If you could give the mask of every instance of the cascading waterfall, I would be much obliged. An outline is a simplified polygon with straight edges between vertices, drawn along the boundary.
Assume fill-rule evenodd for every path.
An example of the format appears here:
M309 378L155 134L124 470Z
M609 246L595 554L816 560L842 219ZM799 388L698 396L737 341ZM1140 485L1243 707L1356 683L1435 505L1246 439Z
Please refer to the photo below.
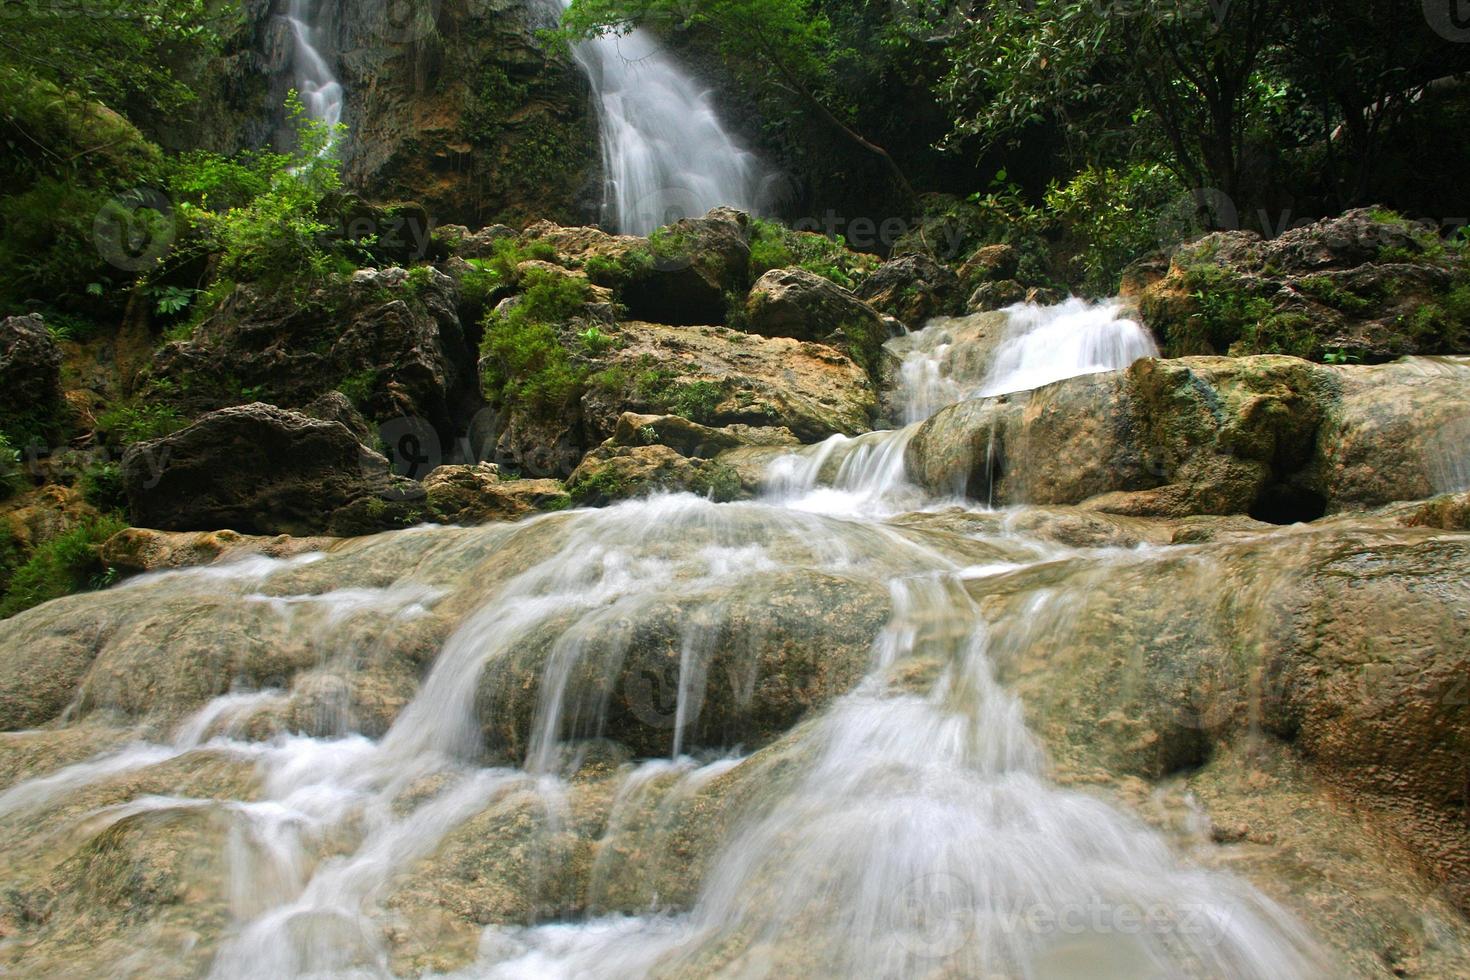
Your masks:
M987 345L965 337L965 320L981 320L994 315L938 321L890 344L902 353L896 396L898 415L907 425L897 430L872 432L855 438L838 435L817 446L776 460L767 476L767 495L786 506L834 515L879 516L923 507L924 495L908 481L904 455L920 424L940 409L958 401L1024 392L1071 377L1121 369L1159 352L1150 334L1115 302L1091 303L1074 297L1056 306L1021 304L1005 310L1005 336L993 352L975 353Z
M251 740L251 723L292 703L287 689L239 690L208 703L164 741L138 743L0 793L0 821L44 807L106 777L205 752L253 763L262 785L256 797L222 804L180 796L145 796L89 815L102 826L148 813L213 808L229 822L230 928L211 965L213 978L394 976L388 936L415 928L384 901L392 884L479 813L505 813L490 828L527 826L528 881L555 877L590 753L619 720L612 683L643 641L664 643L672 696L633 709L659 747L622 764L577 912L487 927L462 978L708 976L1132 978L1146 976L1282 979L1322 973L1311 943L1282 910L1243 882L1182 863L1157 833L1094 796L1056 786L1019 702L994 677L994 629L972 590L979 584L1081 552L1006 532L972 542L989 560L941 552L925 537L874 518L854 496L897 507L904 431L831 442L787 463L787 485L763 501L720 505L683 494L475 529L413 529L361 542L349 553L249 562L145 577L122 587L141 617L152 602L242 603L262 631L274 623L316 656L315 679L346 679L372 661L372 642L452 609L452 628L386 733L369 738L349 709L312 715L314 732ZM770 592L781 582L837 581L887 600L888 614L853 687L760 753L745 754L729 720L710 722L714 684L736 701L757 682L759 624L776 613ZM959 393L1124 366L1148 347L1113 305L1012 310L1013 331L984 377L951 378ZM710 787L748 769L756 785L685 904L660 893L653 877L686 842L678 816ZM319 593L300 585L396 554L407 572ZM813 503L810 494L835 464L848 501ZM507 555L507 575L484 581L460 571L489 555ZM934 374L925 368L911 399L932 399ZM923 341L907 357L933 359L945 343ZM1066 603L1042 592L1030 619ZM521 673L531 652L544 651L531 676ZM1147 927L1118 928L1120 915ZM924 504L910 488L903 505Z
M294 41L292 65L297 90L310 118L334 127L342 121L345 90L322 51L321 30L318 21L318 0L292 0L286 16Z
M766 175L757 157L740 146L722 124L712 95L683 70L653 37L640 30L619 36L609 35L576 44L573 55L589 77L599 123L606 185L604 216L621 234L644 235L677 219L701 215L720 205L759 214Z

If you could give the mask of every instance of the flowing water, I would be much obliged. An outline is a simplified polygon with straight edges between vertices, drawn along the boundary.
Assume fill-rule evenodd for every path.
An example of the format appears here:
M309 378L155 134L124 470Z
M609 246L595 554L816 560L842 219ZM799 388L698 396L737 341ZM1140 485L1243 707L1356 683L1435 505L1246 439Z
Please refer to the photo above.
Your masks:
M297 91L310 118L334 127L342 121L345 90L323 52L322 33L319 22L318 0L291 0L286 16L294 41L292 65Z
M661 45L644 31L617 36L609 35L575 45L574 54L589 79L600 128L605 185L605 219L623 234L643 235L681 218L699 216L718 206L729 206L752 213L761 213L763 186L768 175L756 156L740 146L721 121L711 92L682 69Z
M107 595L127 599L120 635L162 606L234 609L265 646L293 643L312 653L313 676L350 686L397 637L430 636L427 673L382 733L360 723L349 698L288 732L252 736L252 724L293 702L303 681L233 691L177 724L172 738L146 741L13 787L0 796L0 821L40 810L107 778L206 753L252 765L262 788L252 799L219 803L178 795L142 797L89 814L97 822L212 806L231 823L224 873L232 922L209 967L213 977L385 977L404 970L392 951L405 934L432 950L435 933L411 907L387 901L423 858L525 825L523 889L551 888L576 856L567 841L583 820L589 785L613 784L592 831L585 888L485 929L463 978L768 977L1284 978L1320 975L1312 945L1283 911L1243 882L1191 866L1135 817L1049 780L1046 753L993 671L993 629L975 595L987 583L1079 552L1001 531L949 547L881 515L933 504L903 479L909 429L826 443L780 462L765 500L719 505L684 494L476 529L419 529L381 536L325 556L251 562L150 576ZM938 406L937 389L962 398L1124 365L1150 350L1143 333L1112 306L1013 309L1007 336L982 370L968 376L945 367L956 326L938 323L908 345L904 396L915 413ZM783 691L819 691L835 672L829 704L804 713L771 692L785 671L812 670ZM705 863L683 864L704 828ZM1058 596L1038 593L1031 614L1041 619ZM636 750L608 762L608 739ZM802 668L802 650L815 647L821 662Z

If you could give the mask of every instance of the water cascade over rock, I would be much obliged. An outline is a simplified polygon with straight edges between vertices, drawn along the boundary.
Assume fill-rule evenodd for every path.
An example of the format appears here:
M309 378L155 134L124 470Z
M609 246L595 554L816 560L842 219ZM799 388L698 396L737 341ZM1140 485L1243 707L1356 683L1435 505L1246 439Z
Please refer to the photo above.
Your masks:
M943 321L893 342L904 428L794 449L778 444L765 497L733 504L674 494L477 528L423 527L333 543L320 552L149 574L105 592L57 600L0 624L0 822L8 876L0 966L103 974L136 962L165 977L1082 977L1301 978L1375 974L1384 930L1431 977L1470 970L1470 927L1451 907L1470 896L1428 890L1383 843L1385 827L1451 881L1464 874L1457 746L1414 752L1425 731L1470 733L1463 706L1421 686L1453 682L1469 638L1442 599L1463 603L1470 547L1452 534L1348 518L1285 532L1240 517L1169 524L1059 508L985 509L921 489L906 465L923 418L944 406L1024 401L1031 386L1112 377L1153 351L1146 335L1115 306L1074 303ZM1374 691L1401 710L1354 714L1355 652L1388 606L1417 659ZM1317 780L1336 781L1383 822L1370 827L1329 803ZM1399 895L1414 893L1416 918L1403 917Z

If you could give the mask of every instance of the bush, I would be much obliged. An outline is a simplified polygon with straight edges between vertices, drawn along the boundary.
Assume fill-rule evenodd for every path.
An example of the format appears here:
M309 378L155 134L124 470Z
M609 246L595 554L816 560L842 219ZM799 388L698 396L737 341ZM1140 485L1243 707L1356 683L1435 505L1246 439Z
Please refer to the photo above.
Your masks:
M850 251L841 237L833 239L817 233L794 231L777 222L765 219L753 219L752 224L750 274L753 281L772 269L798 267L850 289L856 287L876 265L875 257Z
M91 464L82 472L78 484L85 500L100 510L106 512L120 512L126 508L126 497L123 487L121 464L113 461L102 461Z
M115 574L100 558L99 549L104 542L127 526L120 521L106 516L87 521L39 546L25 563L16 568L9 580L5 594L0 600L0 619L8 618L42 603L71 594L105 587L111 583Z
M1159 241L1167 206L1179 200L1182 189L1167 168L1156 164L1138 164L1121 171L1110 168L1088 167L1064 185L1053 184L1046 193L1044 201L1048 219L1059 228L1063 251L1073 252L1068 284L1078 291L1096 297L1111 296L1117 293L1123 269L1134 260L1169 243Z
M575 362L561 338L563 328L580 312L587 299L587 287L581 280L536 269L524 278L525 291L511 309L487 315L482 351L485 356L484 382L488 395L508 406L525 406L548 412L558 411L579 395L587 379L587 368Z

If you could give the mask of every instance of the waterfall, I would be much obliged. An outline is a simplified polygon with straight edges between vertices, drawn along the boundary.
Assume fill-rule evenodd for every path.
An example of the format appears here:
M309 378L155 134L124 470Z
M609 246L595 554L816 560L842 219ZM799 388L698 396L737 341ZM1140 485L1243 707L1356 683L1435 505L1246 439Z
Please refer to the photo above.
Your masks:
M916 509L930 502L908 478L904 454L920 425L939 410L959 401L1019 393L1068 378L1126 368L1139 359L1157 355L1157 348L1147 329L1124 315L1124 307L1116 301L1094 303L1075 298L1054 306L1021 303L998 314L936 319L923 329L888 342L889 350L901 358L895 395L897 415L907 424L900 429L873 432L854 438L836 435L821 444L776 459L766 477L766 497L793 508L834 515L878 516ZM992 351L984 330L997 315L1005 320L1004 338Z
M321 31L319 20L318 0L291 0L286 16L294 41L292 65L296 89L310 117L333 128L342 121L345 92L344 88L321 50Z
M145 818L204 813L230 829L215 875L228 901L200 972L216 979L423 976L399 954L405 947L439 953L437 926L468 886L486 906L455 911L484 926L453 978L834 977L1227 977L1262 980L1322 976L1313 943L1285 911L1245 882L1184 860L1160 833L1097 794L1056 781L1021 701L997 680L997 666L1066 624L1077 596L1044 586L1011 618L995 618L977 585L1065 562L1150 561L1148 553L1086 552L1005 528L945 540L874 514L926 504L902 473L911 427L829 442L786 460L787 487L761 501L722 504L674 494L480 528L419 528L357 540L323 555L247 561L150 575L83 599L107 635L142 636L149 651L188 641L229 657L231 642L293 659L301 672L207 700L155 741L140 740L0 792L0 828L81 797L92 787L210 759L249 763L255 775L238 796L190 796L192 782L62 813L94 834ZM1113 304L1014 309L995 357L953 360L967 342L955 324L937 323L910 348L913 411L932 406L940 390L980 393L1059 375L1121 367L1148 347ZM753 699L776 711L846 669L848 678L785 719L757 752L741 714ZM402 699L374 735L337 695L364 678L368 705ZM502 838L516 857L511 872L442 854ZM546 905L537 889L580 861L588 876L566 906ZM682 820L691 812L713 829L705 864L679 863L698 838ZM818 666L810 678L782 676L815 650ZM187 636L165 629L168 609L187 615Z
M728 206L754 213L759 213L764 172L757 158L739 145L722 124L711 93L680 68L670 54L646 32L637 31L621 36L607 35L577 44L573 53L589 79L600 128L605 178L605 219L623 234L645 235L677 219L702 215L714 207Z

